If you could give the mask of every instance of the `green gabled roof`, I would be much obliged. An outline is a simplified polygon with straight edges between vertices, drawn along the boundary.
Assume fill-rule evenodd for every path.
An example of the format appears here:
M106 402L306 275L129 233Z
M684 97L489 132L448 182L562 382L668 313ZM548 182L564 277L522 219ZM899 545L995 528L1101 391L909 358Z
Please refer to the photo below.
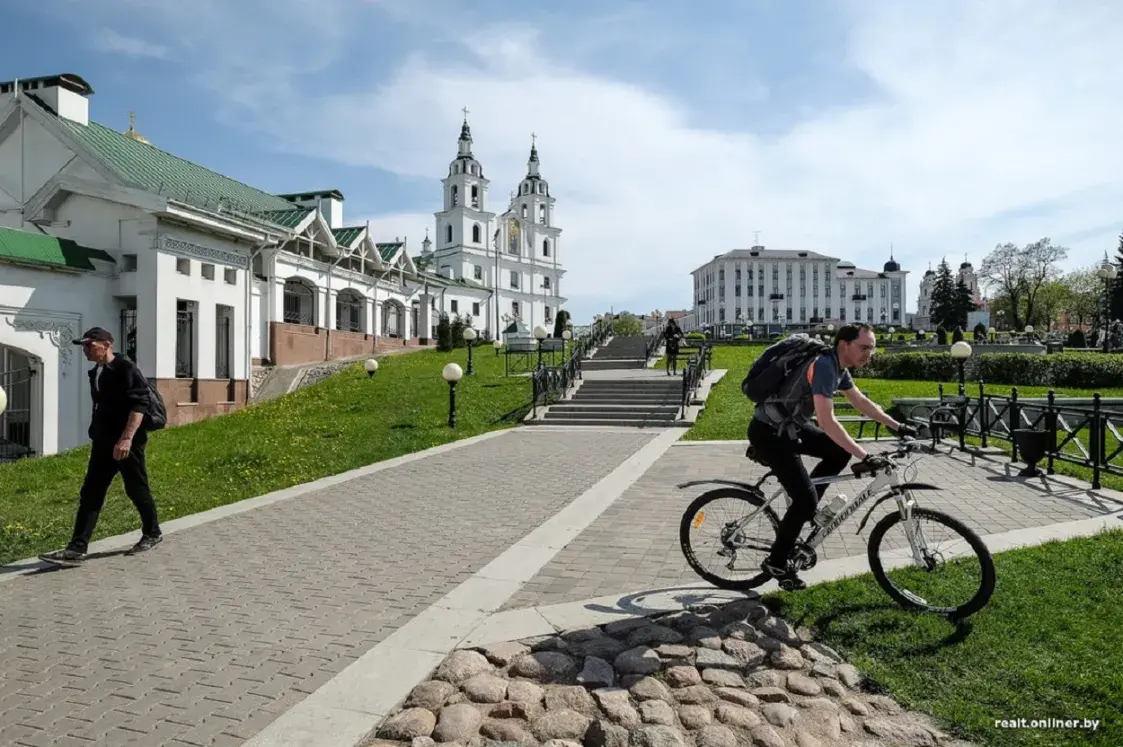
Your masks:
M102 250L85 247L70 240L8 228L0 227L0 261L4 260L83 270L95 270L92 260L115 262L114 257Z
M59 125L86 147L107 167L128 184L198 206L217 207L220 200L225 200L230 207L250 213L291 212L294 206L291 202L225 176L148 144L133 139L113 129L92 121L87 126L62 118L57 118Z
M337 245L342 246L349 247L359 236L366 229L363 225L356 227L347 227L332 229Z
M309 208L291 208L287 210L283 210L265 211L257 214L263 219L278 226L289 229L293 229L301 223L313 211Z
M404 243L400 242L388 242L384 243L376 243L376 247L383 262L390 262L402 247Z

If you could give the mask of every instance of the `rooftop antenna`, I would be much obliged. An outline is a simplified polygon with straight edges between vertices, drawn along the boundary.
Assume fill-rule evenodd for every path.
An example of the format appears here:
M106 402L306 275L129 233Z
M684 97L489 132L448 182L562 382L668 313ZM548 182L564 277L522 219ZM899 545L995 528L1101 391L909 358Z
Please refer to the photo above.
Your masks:
M759 246L759 236L761 232L760 230L755 230L753 231L754 235L754 246Z

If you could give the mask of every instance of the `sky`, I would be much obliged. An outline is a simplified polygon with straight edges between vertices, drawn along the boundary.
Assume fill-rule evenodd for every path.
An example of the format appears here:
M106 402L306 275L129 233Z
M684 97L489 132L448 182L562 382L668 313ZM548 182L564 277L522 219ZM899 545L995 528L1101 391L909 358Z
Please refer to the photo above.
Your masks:
M5 11L5 22L24 29L0 48L1 79L71 72L92 84L91 118L124 131L134 110L139 131L157 146L273 193L333 188L343 191L346 224L369 222L377 240L406 236L415 252L434 219L466 106L494 212L501 212L525 172L532 131L556 203L554 224L562 228L557 254L567 270L561 287L575 322L604 311L689 308L692 294L691 270L733 248L808 249L879 270L892 252L909 274L909 312L923 271L946 256L954 268L966 257L977 266L998 243L1026 244L1045 236L1071 249L1066 268L1085 267L1117 249L1123 214L1123 56L1115 50L1123 33L1123 3L1106 0L940 0L742 0L528 3L451 0L103 0L44 0Z

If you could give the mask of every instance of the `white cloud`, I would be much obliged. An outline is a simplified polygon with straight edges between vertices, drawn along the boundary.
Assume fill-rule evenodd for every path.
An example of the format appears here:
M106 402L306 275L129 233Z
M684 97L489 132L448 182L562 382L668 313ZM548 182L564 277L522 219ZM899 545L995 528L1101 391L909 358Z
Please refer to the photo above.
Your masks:
M1123 152L1116 132L1123 117L1123 59L1115 51L1123 25L1123 5L1039 0L874 3L850 2L846 64L876 84L877 94L845 107L814 111L787 132L766 136L699 127L702 116L681 99L580 68L580 57L562 56L569 34L586 50L612 45L668 45L666 34L650 42L640 30L631 39L614 23L599 38L592 23L574 23L563 33L522 23L487 24L459 15L406 14L394 17L400 24L441 17L428 32L440 54L416 46L387 77L368 89L320 91L297 79L256 71L242 45L231 43L245 29L215 14L232 13L213 3L205 4L206 29L225 28L223 35L185 34L193 43L223 50L209 63L237 70L246 89L268 91L256 97L229 85L213 87L244 125L261 130L285 151L388 170L404 176L440 179L454 153L462 105L470 108L475 151L491 181L491 206L497 213L524 172L531 131L537 132L542 172L557 199L557 224L563 228L560 255L569 270L565 291L588 299L575 312L586 315L614 301L640 310L690 304L690 270L719 252L750 244L757 228L766 246L810 248L879 268L893 241L898 259L912 272L910 298L928 262L969 253L976 266L994 244L1073 236L1071 264L1087 264L1114 247L1122 195ZM305 27L307 0L288 0L257 37L277 43L256 45L288 71L311 48L320 70L340 48L341 27L356 21L336 3ZM441 200L436 185L430 201L413 213L378 216L376 206L349 212L370 214L377 229L419 242ZM708 78L698 84L748 90L759 100L768 90L740 69L731 69L726 80ZM691 48L687 53L721 57L722 48ZM1001 217L1032 205L1040 211ZM262 90L254 74L276 85ZM360 73L361 57L347 62Z
M95 49L104 52L138 58L147 58L164 59L168 57L170 51L167 46L146 41L139 38L123 35L112 29L104 28L99 30L92 36L91 43Z

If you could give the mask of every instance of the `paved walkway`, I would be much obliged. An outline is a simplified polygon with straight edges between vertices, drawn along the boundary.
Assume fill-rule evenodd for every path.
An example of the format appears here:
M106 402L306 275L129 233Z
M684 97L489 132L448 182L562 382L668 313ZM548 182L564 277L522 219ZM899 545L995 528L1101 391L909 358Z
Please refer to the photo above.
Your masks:
M744 442L684 442L676 444L635 484L503 606L505 610L546 605L697 583L699 579L687 565L678 544L680 518L688 503L707 488L703 486L678 491L674 485L688 480L709 477L756 481L765 470L744 457ZM982 460L954 452L920 460L916 480L939 484L943 490L924 492L921 504L958 516L981 535L985 535L1094 517L1123 509L1118 493L1072 487L1054 479L1026 480L1015 476L1022 465L1009 466L1008 459ZM860 518L851 518L819 548L820 561L865 555L868 535L885 510L882 506L860 535L855 534ZM854 497L866 485L866 481L848 480L831 487ZM772 479L763 486L768 495L779 486Z
M658 435L651 432L532 431L521 429L173 534L155 552L134 558L117 555L94 560L81 569L44 572L12 579L0 585L0 745L68 747L72 745L240 745L596 483Z

